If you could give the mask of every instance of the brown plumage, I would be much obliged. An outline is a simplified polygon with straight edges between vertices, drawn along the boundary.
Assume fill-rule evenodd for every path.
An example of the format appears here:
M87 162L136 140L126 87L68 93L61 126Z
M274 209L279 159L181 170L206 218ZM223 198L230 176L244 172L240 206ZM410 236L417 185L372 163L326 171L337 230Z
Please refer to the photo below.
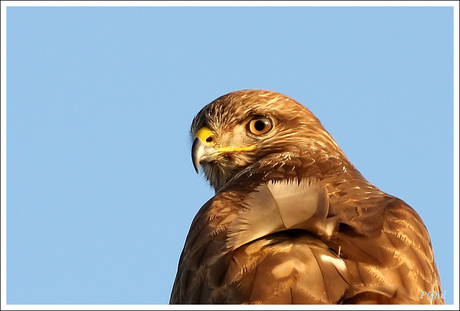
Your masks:
M192 156L196 170L201 165L205 175L217 194L202 206L193 221L182 252L170 302L174 304L196 303L267 304L330 304L353 303L438 304L444 301L439 298L431 301L421 297L422 292L434 291L441 294L440 282L428 233L419 215L403 201L383 192L367 181L349 161L318 119L305 107L285 95L264 90L243 90L224 95L203 108L193 120L191 131L194 140Z

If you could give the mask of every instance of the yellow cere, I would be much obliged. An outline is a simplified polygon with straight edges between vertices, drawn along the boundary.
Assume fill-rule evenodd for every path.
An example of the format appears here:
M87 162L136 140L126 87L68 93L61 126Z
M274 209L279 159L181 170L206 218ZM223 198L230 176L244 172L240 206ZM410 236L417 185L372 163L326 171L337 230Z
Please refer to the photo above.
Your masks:
M208 127L201 127L196 134L196 138L198 138L203 142L201 143L207 144L211 144L206 140L210 137L212 137L214 136L214 132L209 129Z
M208 145L214 145L214 140L209 141L209 138L213 138L214 136L214 132L207 127L201 127L196 134L196 138L200 139L203 144ZM254 144L249 146L222 146L215 149L221 153L226 152L251 151L257 148Z

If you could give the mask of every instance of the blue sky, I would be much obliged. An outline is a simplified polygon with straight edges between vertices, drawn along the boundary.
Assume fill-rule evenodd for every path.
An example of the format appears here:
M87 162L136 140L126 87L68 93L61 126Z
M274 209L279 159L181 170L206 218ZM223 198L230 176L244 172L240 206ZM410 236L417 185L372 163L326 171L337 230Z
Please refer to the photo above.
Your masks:
M449 7L8 7L6 11L7 92L6 99L6 146L7 304L167 304L183 244L195 212L214 194L203 178L195 173L191 162L189 128L194 115L204 106L219 96L235 90L253 88L277 91L293 97L314 112L354 164L368 180L381 189L406 201L421 215L430 233L447 303L454 303L454 289L454 157L453 8Z

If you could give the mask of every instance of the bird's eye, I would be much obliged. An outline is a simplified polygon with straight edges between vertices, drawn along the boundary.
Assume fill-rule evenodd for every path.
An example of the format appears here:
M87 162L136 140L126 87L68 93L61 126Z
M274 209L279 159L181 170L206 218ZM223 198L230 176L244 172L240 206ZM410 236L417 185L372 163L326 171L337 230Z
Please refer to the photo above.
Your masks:
M271 119L268 118L263 116L259 116L254 118L248 123L248 129L252 134L257 135L262 135L267 133L273 128L273 124L271 120Z

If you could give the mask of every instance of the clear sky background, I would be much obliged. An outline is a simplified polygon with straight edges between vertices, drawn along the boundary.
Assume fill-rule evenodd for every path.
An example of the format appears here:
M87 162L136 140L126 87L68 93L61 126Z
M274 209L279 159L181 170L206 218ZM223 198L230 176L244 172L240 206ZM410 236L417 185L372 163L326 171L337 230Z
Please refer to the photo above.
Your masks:
M453 43L453 9L448 7L7 7L7 13L7 304L167 304L184 241L195 213L214 194L201 175L196 174L191 163L189 127L194 116L203 106L227 92L248 88L267 89L284 93L302 103L316 114L353 163L369 181L381 189L406 201L421 215L430 233L447 303L453 303L454 162Z

